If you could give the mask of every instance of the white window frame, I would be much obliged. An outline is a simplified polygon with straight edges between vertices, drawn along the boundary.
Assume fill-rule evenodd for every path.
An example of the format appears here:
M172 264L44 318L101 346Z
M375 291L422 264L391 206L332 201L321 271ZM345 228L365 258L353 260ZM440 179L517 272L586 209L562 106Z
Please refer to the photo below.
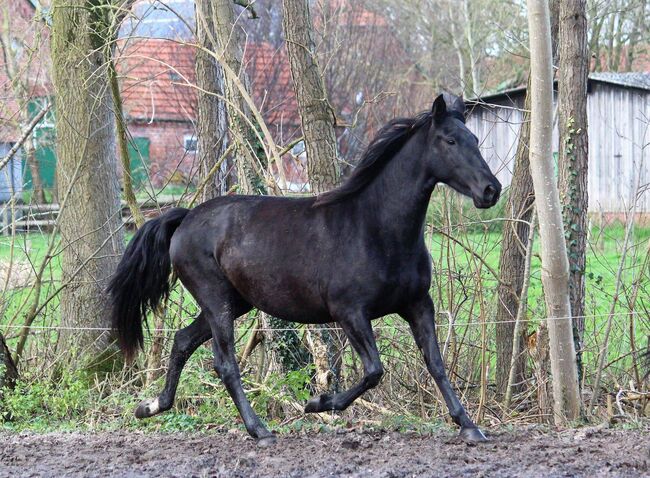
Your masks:
M185 152L188 153L197 153L198 149L198 138L193 134L186 134L183 138L183 147ZM187 146L191 144L195 146L191 149Z

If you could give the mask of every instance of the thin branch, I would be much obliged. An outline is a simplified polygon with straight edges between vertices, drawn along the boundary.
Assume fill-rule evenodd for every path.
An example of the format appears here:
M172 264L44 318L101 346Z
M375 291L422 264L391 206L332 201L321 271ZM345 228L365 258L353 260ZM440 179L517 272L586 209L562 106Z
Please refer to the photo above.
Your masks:
M10 150L6 156L0 161L0 170L2 170L9 162L21 147L31 134L33 130L37 125L43 118L51 108L51 104L47 104L39 114L35 116L33 120L30 122L20 138Z

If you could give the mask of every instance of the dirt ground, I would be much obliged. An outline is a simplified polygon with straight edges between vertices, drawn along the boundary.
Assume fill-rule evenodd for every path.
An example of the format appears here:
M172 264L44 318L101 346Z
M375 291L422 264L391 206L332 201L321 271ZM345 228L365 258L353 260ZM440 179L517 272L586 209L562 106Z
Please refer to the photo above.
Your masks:
M650 427L635 430L603 429L597 427L559 432L544 432L533 427L512 432L487 430L491 442L477 446L462 443L450 432L427 436L389 432L347 431L318 434L280 436L276 445L262 449L240 432L203 434L198 433L150 434L128 432L21 434L0 433L0 477L108 477L327 477L421 477L432 476L504 477L517 476L534 477L577 476L600 477L604 476L633 477L650 476Z

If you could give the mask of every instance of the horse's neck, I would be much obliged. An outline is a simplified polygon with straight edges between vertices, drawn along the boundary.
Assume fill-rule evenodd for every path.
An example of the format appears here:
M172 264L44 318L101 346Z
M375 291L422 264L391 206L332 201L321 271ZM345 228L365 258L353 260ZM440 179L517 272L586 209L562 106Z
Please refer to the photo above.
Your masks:
M423 138L417 132L394 157L390 159L384 168L374 180L362 191L360 199L369 205L368 209L373 220L378 222L383 234L392 234L404 241L417 241L422 234L427 209L431 194L435 185L435 179L427 175L426 169L423 163Z

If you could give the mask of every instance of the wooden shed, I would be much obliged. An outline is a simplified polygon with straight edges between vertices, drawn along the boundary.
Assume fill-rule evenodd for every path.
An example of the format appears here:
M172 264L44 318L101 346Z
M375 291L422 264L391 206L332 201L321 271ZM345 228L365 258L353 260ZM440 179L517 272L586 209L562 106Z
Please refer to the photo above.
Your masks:
M618 214L628 212L636 200L636 212L650 214L650 72L632 73L592 73L588 82L589 162L588 183L589 211ZM469 102L470 110L468 126L479 138L483 155L504 186L510 184L523 112L526 87L521 87L475 99ZM556 157L559 145L557 123L553 133L553 150Z

